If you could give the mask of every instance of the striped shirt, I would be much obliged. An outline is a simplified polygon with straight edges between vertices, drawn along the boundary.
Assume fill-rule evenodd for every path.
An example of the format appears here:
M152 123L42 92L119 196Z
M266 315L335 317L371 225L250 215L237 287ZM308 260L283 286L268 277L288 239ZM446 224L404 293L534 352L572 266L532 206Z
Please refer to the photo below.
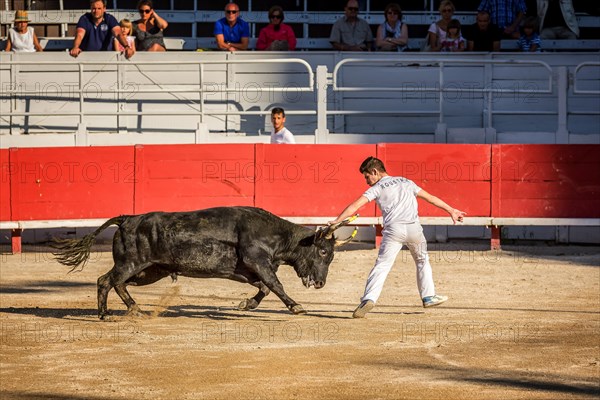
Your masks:
M522 52L530 52L533 45L537 45L536 52L541 52L541 41L539 35L540 34L534 33L531 37L527 37L523 35L519 38L517 43L519 48Z
M478 11L489 11L491 18L491 22L502 29L512 24L515 20L519 12L526 13L527 9L525 2L525 0L482 0L478 8Z

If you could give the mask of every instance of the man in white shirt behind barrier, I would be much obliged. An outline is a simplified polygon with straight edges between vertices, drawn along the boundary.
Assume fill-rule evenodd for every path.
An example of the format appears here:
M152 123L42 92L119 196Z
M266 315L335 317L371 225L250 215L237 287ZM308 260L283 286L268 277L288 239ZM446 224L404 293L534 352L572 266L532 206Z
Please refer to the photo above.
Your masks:
M295 139L292 133L284 126L286 118L284 108L277 107L272 109L271 116L271 120L273 127L271 135L271 144L296 144Z
M407 246L415 262L417 270L417 284L424 308L438 305L446 301L448 297L436 294L427 249L427 243L423 234L423 230L419 222L417 198L421 198L438 207L448 212L454 223L462 221L466 213L451 207L439 198L428 193L419 187L412 181L403 177L396 177L388 175L382 161L374 157L369 157L360 165L360 170L370 188L356 200L346 207L338 217L328 224L335 224L355 214L358 209L369 202L375 200L381 210L383 218L383 237L377 260L368 277L364 294L359 305L353 313L353 318L363 318L375 305L382 291L385 280L393 265L397 255L403 245Z

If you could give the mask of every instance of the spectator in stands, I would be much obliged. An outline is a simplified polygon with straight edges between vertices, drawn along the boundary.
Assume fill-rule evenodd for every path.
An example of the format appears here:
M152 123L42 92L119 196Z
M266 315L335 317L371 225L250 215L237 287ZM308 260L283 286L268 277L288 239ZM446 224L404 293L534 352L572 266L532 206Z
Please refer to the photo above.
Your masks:
M214 33L218 48L225 51L232 51L247 50L248 48L250 32L248 23L239 17L239 6L234 3L228 3L225 8L225 17L216 21L214 31Z
M417 284L423 307L430 307L440 305L449 299L445 296L436 294L427 248L427 243L423 233L423 229L419 222L417 198L419 198L447 212L450 216L454 223L462 222L466 213L450 206L442 200L420 188L412 181L400 176L390 176L381 160L374 157L369 157L364 160L359 169L370 188L345 208L335 220L328 222L329 225L336 224L353 215L363 206L370 202L375 200L383 215L383 237L376 262L368 277L364 293L360 304L353 313L353 318L363 318L369 311L373 309L381 293L387 276L391 269L398 253L404 245L408 247L415 263L417 271Z
M384 51L403 51L407 48L408 40L408 29L407 25L402 23L402 12L400 6L396 3L389 3L384 10L384 14L385 22L378 27L376 39L376 44L377 50Z
M460 52L465 51L466 47L466 41L463 37L461 33L461 25L458 19L452 19L447 26L447 32L446 37L441 43L441 52Z
M288 51L295 51L297 41L293 29L288 25L283 23L284 17L284 12L282 7L275 5L269 9L268 16L270 21L269 25L261 29L256 45L256 50Z
M428 30L427 40L428 42L428 47L425 51L440 51L442 42L446 37L447 27L452 18L455 11L455 5L449 0L442 0L439 7L439 12L441 15L441 19L431 24Z
M373 36L369 24L364 20L358 17L359 6L357 0L350 0L346 2L345 11L345 16L337 20L334 24L329 39L334 49L342 51L371 51L373 43Z
M28 18L28 12L24 10L18 10L15 14L14 24L15 26L8 31L6 46L4 51L25 52L41 52L43 51L33 27L29 27L28 24L30 21Z
M135 28L134 32L136 39L136 48L141 51L160 52L166 51L166 46L164 40L164 36L163 31L168 27L168 22L159 16L153 8L153 4L151 0L140 0L137 7L140 17L135 23Z
M76 35L74 39L73 47L70 51L71 57L76 57L83 51L113 51L113 37L117 39L125 49L125 53L126 58L130 58L134 53L134 49L128 44L126 39L122 34L118 21L111 15L106 12L106 4L105 0L90 0L91 11L81 16L77 24Z
M541 32L540 35L541 39L566 39L575 40L579 35L579 29L573 5L571 0L537 0L537 9Z
M122 19L119 23L122 33L126 38L127 42L131 48L135 49L135 37L131 36L132 30L132 22L128 19ZM121 45L117 39L114 39L114 43L113 46L116 50L120 52L124 52L125 48Z
M478 11L476 18L476 23L465 30L465 36L467 40L467 48L469 51L496 52L500 52L501 38L501 32L497 26L491 23L491 18L489 12L485 11Z
M527 10L525 0L482 0L478 8L478 12L484 10L490 13L492 22L500 28L505 37L517 39L520 33L519 28L522 20Z
M296 144L295 139L292 133L284 126L286 118L285 116L285 112L283 108L276 107L272 109L271 116L271 120L273 127L271 135L271 144Z
M527 17L525 20L521 29L521 34L518 40L518 46L521 52L541 52L541 42L539 34L537 32L537 17Z

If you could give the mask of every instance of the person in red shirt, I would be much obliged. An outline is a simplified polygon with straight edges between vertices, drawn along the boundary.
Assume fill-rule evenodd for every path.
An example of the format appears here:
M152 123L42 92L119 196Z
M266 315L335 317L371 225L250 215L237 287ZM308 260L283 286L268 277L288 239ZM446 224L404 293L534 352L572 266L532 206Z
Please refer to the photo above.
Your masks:
M291 51L295 50L297 41L294 33L291 27L283 23L284 17L284 13L282 7L276 5L270 8L268 15L269 15L269 25L261 29L256 45L256 50Z

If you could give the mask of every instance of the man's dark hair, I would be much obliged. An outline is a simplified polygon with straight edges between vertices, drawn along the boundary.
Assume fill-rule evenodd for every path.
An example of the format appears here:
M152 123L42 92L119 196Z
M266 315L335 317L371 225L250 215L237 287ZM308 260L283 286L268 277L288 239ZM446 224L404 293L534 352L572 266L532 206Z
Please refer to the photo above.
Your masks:
M384 166L383 162L379 159L371 156L364 160L360 167L359 171L364 174L366 172L370 172L374 169L378 170L380 172L386 172L385 166Z
M272 115L278 114L282 114L283 117L285 117L285 112L283 108L279 107L276 107L272 109L271 114Z

